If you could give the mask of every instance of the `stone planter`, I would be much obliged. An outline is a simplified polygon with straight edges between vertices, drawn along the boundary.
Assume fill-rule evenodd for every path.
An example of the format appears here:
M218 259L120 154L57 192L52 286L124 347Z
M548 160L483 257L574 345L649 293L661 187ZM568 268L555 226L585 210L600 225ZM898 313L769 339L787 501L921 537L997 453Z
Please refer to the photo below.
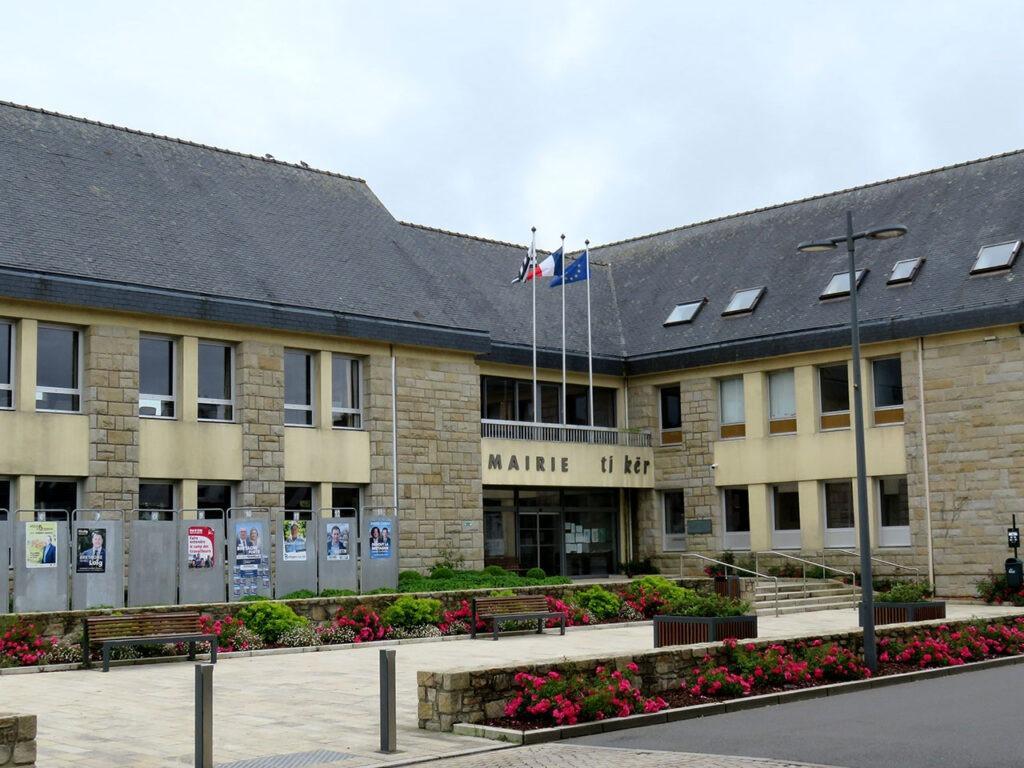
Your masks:
M653 623L655 648L673 645L682 645L720 641L729 638L741 639L757 637L757 615L745 615L744 616L714 617L654 616Z
M874 602L874 620L876 625L903 623L922 621L937 620L946 618L946 601L922 601L901 603L893 602ZM864 626L864 612L863 603L858 604L860 626Z

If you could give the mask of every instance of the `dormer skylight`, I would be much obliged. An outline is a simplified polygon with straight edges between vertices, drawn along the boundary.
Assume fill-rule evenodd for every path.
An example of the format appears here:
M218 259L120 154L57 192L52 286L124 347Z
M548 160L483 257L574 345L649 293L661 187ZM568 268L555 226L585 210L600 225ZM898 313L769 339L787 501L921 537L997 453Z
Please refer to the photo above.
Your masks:
M846 296L850 295L849 275L848 271L834 273L828 284L822 293L819 298L824 299ZM862 269L856 271L856 283L858 289L862 281L868 270Z
M740 314L753 312L759 302L765 291L765 286L739 290L735 292L726 308L722 313L723 316Z
M676 305L673 310L663 324L666 327L674 325L691 323L693 321L707 301L706 297L699 300L686 302Z
M888 285L910 283L915 278L924 260L923 256L916 258L901 260L895 263L887 282Z
M970 274L975 274L1011 268L1021 247L1021 240L1016 240L981 247Z

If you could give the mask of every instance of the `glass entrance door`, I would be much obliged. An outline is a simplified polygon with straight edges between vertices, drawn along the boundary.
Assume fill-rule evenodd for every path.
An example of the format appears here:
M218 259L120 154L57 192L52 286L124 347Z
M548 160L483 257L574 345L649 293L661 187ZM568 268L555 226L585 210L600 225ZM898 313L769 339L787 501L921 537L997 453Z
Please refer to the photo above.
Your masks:
M548 511L541 509L536 511L521 511L518 516L519 552L519 563L522 568L540 567L549 575L561 574L561 532L560 511Z

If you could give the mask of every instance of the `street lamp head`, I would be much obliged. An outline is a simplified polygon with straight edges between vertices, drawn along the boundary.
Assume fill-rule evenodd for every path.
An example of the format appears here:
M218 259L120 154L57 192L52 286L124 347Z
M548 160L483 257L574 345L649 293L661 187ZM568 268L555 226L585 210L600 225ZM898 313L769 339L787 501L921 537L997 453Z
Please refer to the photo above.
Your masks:
M866 233L867 237L878 240L884 240L898 238L908 233L907 227L900 225L892 225L894 226L882 227L871 230Z
M817 253L837 249L837 243L831 240L827 240L825 241L814 241L802 243L797 246L797 250L803 253Z

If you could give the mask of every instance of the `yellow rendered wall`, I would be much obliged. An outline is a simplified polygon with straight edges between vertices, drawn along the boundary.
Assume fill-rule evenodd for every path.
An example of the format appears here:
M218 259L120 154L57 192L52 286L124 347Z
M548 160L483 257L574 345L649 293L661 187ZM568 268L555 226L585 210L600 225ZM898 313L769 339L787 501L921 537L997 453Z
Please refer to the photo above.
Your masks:
M215 423L145 419L140 419L139 476L144 479L242 480L242 430L240 425Z
M285 482L312 482L352 484L364 484L370 482L370 437L368 432L352 430L338 430L291 427L285 427Z

